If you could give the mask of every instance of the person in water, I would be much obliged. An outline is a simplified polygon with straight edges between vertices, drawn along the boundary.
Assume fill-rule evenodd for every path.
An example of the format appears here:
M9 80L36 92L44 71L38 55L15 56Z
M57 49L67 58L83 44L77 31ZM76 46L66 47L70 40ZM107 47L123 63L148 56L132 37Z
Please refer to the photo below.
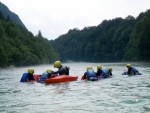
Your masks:
M47 74L47 78L50 78L52 76L52 72L54 72L50 69L48 69L46 70Z
M100 78L98 79L102 78L102 65L98 65L97 68L97 74L96 72L97 78Z
M108 72L109 76L112 76L112 67L108 67Z
M51 69L47 69L46 72L42 73L41 77L38 79L38 82L43 82L48 78L50 78L52 74L52 70Z
M27 82L35 80L33 75L34 73L34 69L30 69L32 68L28 69L27 78Z
M94 71L90 65L89 67L88 65L87 70L84 74L83 79L89 80L90 81L94 81L98 80L98 79L95 72Z
M98 78L108 78L110 76L108 75L112 73L109 72L112 72L108 70L110 69L106 69L102 68L102 65L98 65L97 68L97 73L96 74Z
M71 69L67 66L63 66L61 62L62 61L55 61L54 64L54 68L58 68L58 71L54 72L51 73L54 74L65 75L69 75L69 70Z
M138 70L133 66L130 65L132 64L127 64L126 66L128 70L127 73L127 75L136 75L140 74Z

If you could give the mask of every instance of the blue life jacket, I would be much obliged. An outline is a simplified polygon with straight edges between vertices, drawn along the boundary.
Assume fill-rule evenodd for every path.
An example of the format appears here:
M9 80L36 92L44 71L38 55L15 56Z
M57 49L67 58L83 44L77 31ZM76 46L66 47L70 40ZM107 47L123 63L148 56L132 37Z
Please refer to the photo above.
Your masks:
M109 76L109 70L107 69L102 69L102 72L103 78L108 78Z
M98 80L95 72L91 69L89 70L87 70L87 74L88 80L89 80L93 81Z
M132 70L132 74L135 74L139 71L133 66L131 66Z
M23 73L22 77L21 78L20 82L27 82L28 73Z
M135 72L139 72L138 71L134 66L131 66L133 71Z
M44 79L45 81L48 77L48 73L46 72L44 72L44 74L43 72L41 76L38 80L38 82L44 82Z

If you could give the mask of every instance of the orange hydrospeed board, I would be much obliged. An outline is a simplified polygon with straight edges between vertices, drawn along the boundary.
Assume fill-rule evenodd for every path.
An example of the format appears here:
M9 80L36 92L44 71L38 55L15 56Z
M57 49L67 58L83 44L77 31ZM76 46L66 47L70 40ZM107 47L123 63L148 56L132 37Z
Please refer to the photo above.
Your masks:
M53 78L46 79L45 82L46 84L59 83L72 81L76 81L78 78L78 76L74 76L64 75L59 75L61 76L57 76Z

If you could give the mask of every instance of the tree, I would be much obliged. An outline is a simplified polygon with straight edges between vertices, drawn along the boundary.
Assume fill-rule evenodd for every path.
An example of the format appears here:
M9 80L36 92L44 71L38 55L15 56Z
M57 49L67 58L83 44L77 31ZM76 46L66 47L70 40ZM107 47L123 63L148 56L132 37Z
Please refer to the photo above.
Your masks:
M37 37L41 37L39 38L43 37L41 31L39 29Z

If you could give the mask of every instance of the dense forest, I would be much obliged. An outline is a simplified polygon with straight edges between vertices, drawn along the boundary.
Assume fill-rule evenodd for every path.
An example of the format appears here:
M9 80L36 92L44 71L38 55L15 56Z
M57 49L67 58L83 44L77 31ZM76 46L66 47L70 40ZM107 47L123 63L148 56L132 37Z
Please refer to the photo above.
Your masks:
M147 11L143 13L142 11L136 19L132 16L128 16L124 19L120 18L116 18L111 20L105 20L100 24L98 26L86 27L84 29L80 30L76 28L76 29L69 30L67 34L62 35L53 41L50 41L53 45L58 51L60 53L60 57L62 61L73 60L71 61L76 61L97 62L106 62L127 61L150 61L150 10L147 10Z
M8 17L6 18L0 11L0 67L5 67L11 65L17 66L34 65L40 64L53 62L54 60L59 59L59 54L55 51L53 47L51 46L50 41L45 38L43 38L42 34L39 30L39 33L35 36L25 28L17 24Z
M51 63L59 59L62 61L69 61L67 60L75 61L98 62L103 62L138 61L150 61L150 9L145 12L140 13L138 17L134 18L133 16L128 16L124 19L120 18L116 18L111 20L105 20L97 26L85 27L84 29L80 30L76 28L70 30L65 34L58 37L57 39L49 41L49 40L43 37L41 31L35 36L30 32L26 29L26 27L16 22L21 21L17 19L19 21L13 21L14 16L11 17L4 15L0 11L0 67L6 67L11 65L18 66L34 65L41 64ZM15 20L16 20L17 16L15 16Z

